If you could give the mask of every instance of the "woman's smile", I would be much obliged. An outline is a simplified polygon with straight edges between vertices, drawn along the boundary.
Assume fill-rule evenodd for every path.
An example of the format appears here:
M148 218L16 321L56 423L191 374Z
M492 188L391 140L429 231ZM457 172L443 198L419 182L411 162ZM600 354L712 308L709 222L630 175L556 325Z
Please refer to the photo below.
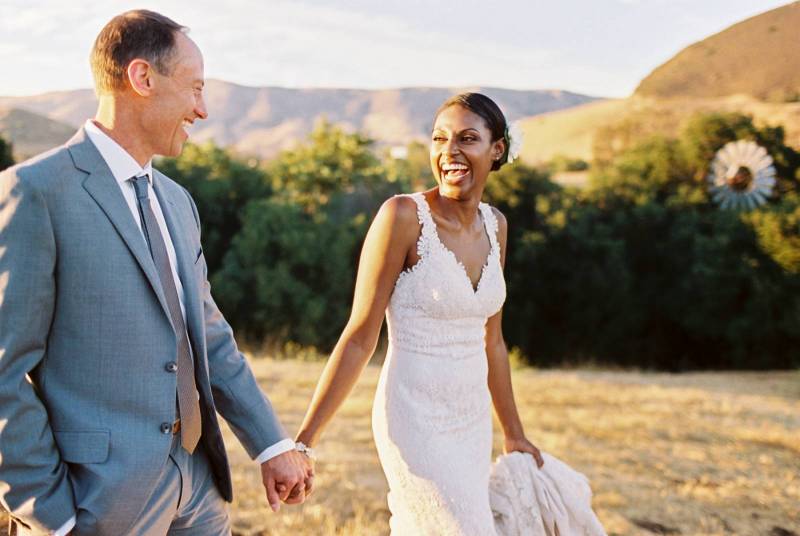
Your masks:
M446 183L453 185L458 185L464 180L469 173L469 168L466 164L455 162L449 162L441 165L441 176Z

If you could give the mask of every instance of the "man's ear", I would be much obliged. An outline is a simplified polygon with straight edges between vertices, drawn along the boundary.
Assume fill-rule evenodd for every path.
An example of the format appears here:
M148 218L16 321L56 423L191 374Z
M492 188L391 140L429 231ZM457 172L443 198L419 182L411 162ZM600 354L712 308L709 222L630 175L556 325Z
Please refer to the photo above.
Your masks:
M148 96L152 94L153 88L153 68L148 62L142 59L134 59L129 64L127 70L128 81L132 89L141 96Z

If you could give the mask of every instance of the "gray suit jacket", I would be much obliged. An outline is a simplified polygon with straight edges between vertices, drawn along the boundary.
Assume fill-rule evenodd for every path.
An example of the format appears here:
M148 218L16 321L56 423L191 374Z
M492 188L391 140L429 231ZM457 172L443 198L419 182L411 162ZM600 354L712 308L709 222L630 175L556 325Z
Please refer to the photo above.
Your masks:
M175 419L176 375L164 366L176 360L177 344L158 276L144 239L111 172L82 128L67 144L0 173L0 503L15 516L38 530L54 531L75 514L87 513L97 519L97 532L124 535L148 499L170 449L172 436L161 432L161 425ZM187 324L196 360L195 370L203 420L202 443L208 453L218 489L227 501L232 499L231 478L216 413L224 417L252 457L286 436L242 354L238 351L231 330L210 295L197 211L188 191L156 171L152 179L176 250L178 270L185 292Z

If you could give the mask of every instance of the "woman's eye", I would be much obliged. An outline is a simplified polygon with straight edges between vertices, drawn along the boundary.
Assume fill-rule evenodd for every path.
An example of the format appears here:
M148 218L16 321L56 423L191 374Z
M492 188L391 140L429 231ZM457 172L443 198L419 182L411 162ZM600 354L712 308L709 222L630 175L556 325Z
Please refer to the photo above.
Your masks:
M441 142L445 141L446 138L442 136L435 136L431 139L435 142Z

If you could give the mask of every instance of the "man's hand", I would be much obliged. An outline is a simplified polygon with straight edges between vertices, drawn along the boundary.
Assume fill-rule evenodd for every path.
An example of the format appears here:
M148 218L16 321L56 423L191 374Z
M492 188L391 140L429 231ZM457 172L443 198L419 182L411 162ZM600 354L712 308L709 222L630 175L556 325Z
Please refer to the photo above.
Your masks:
M265 489L268 502L273 511L277 512L280 508L280 502L282 501L292 504L302 503L313 486L313 464L309 464L310 460L304 455L296 451L292 450L274 457L261 464L262 481Z
M284 502L287 504L296 504L301 503L310 496L313 490L314 476L314 460L305 454L300 453L300 457L304 465L305 475L303 482L297 484L290 492L287 498ZM280 489L282 485L277 486Z

